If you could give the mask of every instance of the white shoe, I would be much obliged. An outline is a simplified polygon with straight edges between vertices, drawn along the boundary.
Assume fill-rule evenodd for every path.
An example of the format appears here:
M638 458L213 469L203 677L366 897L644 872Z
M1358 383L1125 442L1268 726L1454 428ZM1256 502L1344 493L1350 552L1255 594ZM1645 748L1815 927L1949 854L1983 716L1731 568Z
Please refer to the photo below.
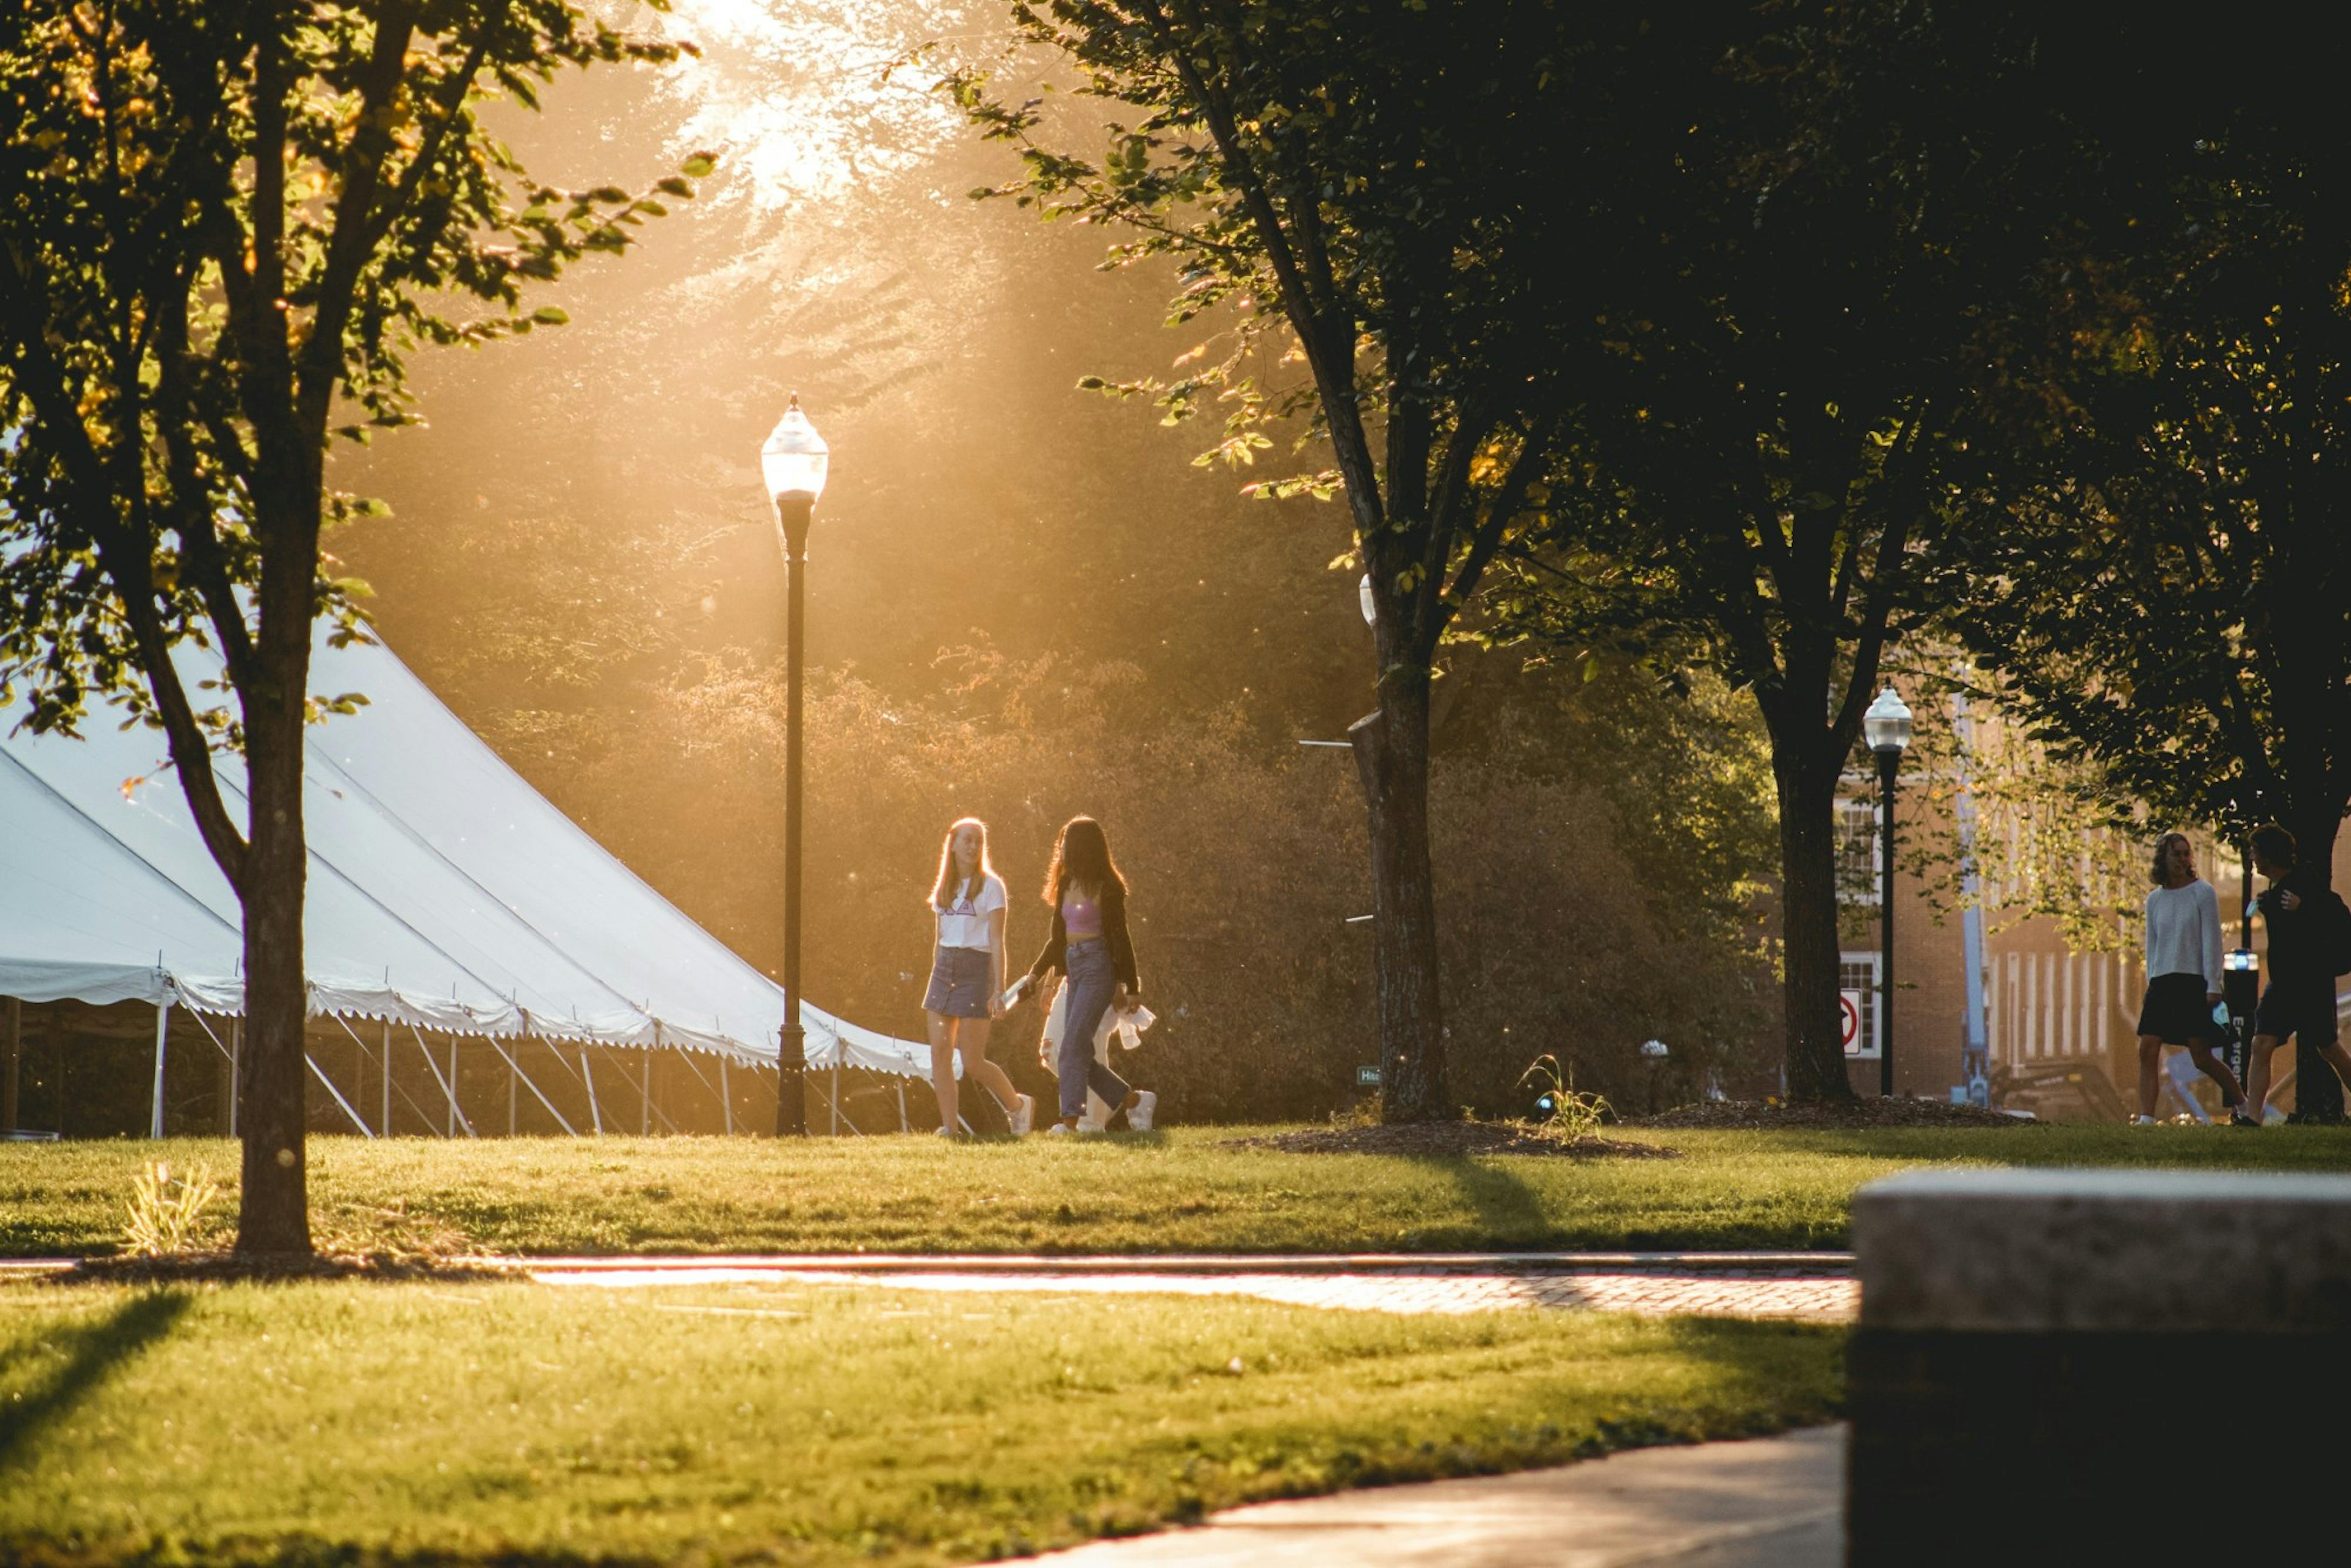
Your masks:
M2156 1117L2145 1114L2139 1114L2133 1116L2128 1124L2135 1126L2146 1126L2160 1124Z
M1137 1091L1135 1103L1127 1110L1131 1131L1147 1132L1152 1130L1156 1101L1155 1092Z
M1052 1137L1058 1136L1064 1137L1073 1135L1079 1129L1067 1123L1057 1121L1046 1128L1046 1135Z
M1035 1103L1033 1097L1025 1093L1016 1093L1016 1107L1008 1118L1010 1133L1017 1136L1027 1135L1032 1129Z
M1081 1116L1076 1124L1075 1131L1083 1135L1100 1135L1104 1130L1103 1126L1090 1116Z

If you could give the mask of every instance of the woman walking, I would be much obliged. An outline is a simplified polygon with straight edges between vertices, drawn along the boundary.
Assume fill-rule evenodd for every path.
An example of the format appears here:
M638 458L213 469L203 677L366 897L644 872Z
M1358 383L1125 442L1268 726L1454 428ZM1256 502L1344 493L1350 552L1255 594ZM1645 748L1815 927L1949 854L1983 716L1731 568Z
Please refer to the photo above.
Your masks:
M958 1088L954 1071L955 1055L959 1047L967 1071L1004 1105L1013 1133L1027 1134L1035 1105L986 1054L993 1019L1002 1013L1008 894L988 861L986 824L974 817L956 821L947 831L930 902L936 924L936 951L925 1002L932 1057L932 1081L941 1116L940 1136L955 1136L959 1126Z
M2162 1047L2167 1043L2187 1045L2196 1067L2219 1084L2233 1122L2243 1123L2241 1088L2230 1068L2214 1054L2213 1046L2223 1033L2211 1010L2222 998L2221 936L2216 893L2197 875L2191 844L2184 833L2165 833L2156 847L2150 873L2156 884L2146 904L2146 966L2147 983L2138 1024L2138 1111L2134 1124L2152 1124L2160 1082Z
M1127 887L1112 857L1102 828L1093 818L1079 815L1066 823L1059 837L1043 894L1054 915L1050 938L1028 972L1041 998L1049 995L1053 974L1065 971L1069 985L1058 1058L1059 1118L1048 1134L1064 1135L1077 1133L1090 1086L1115 1112L1125 1111L1134 1130L1151 1129L1156 1094L1134 1090L1093 1054L1093 1040L1106 1009L1126 1009L1139 995L1139 979L1125 916Z

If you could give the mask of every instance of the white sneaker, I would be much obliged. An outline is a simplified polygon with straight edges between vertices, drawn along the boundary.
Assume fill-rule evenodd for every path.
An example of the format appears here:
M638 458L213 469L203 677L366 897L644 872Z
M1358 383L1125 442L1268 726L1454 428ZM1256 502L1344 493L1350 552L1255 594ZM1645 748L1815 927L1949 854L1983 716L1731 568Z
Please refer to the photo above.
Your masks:
M2138 1114L2132 1117L2129 1124L2135 1126L2145 1126L2160 1124L2156 1117L2145 1114Z
M1080 1118L1076 1124L1075 1131L1081 1134L1091 1135L1100 1135L1104 1130L1103 1126L1088 1114Z
M1127 1112L1131 1130L1141 1132L1152 1131L1157 1094L1154 1092L1138 1091L1135 1103Z
M1016 1107L1008 1118L1011 1134L1017 1136L1027 1135L1032 1129L1035 1103L1033 1097L1025 1093L1016 1093Z
M1057 1121L1046 1128L1046 1134L1050 1137L1064 1137L1073 1135L1078 1129L1067 1123Z

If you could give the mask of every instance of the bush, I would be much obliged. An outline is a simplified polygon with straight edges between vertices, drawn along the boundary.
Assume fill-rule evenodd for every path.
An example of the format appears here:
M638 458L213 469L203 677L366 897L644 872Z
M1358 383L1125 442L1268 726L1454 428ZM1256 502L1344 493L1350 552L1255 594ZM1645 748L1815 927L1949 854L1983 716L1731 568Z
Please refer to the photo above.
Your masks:
M816 674L808 709L804 969L812 1000L869 1027L919 1039L932 930L925 903L946 824L967 813L990 823L992 857L1012 893L1010 972L1024 968L1049 929L1040 884L1058 826L1081 810L1103 821L1133 888L1132 926L1145 997L1162 1019L1132 1065L1170 1116L1191 1121L1321 1117L1352 1095L1355 1064L1374 1061L1371 931L1347 917L1371 913L1364 810L1350 758L1254 735L1239 710L1173 720L1155 705L1133 665L1009 664L981 649L949 661L950 685L926 705L893 701L852 674ZM1638 1083L1637 1042L1656 1033L1677 1040L1677 1071L1738 1065L1758 1047L1757 961L1697 926L1661 920L1623 852L1608 800L1535 752L1498 754L1441 760L1432 784L1451 1083L1456 1100L1488 1112L1520 1109L1517 1082L1530 1058L1552 1051L1590 1088L1621 1097ZM780 956L781 701L771 674L735 665L666 690L623 747L589 748L555 793L594 803L593 829L691 914L771 973ZM989 1053L1037 1093L1037 1010L1026 1007L999 1026Z

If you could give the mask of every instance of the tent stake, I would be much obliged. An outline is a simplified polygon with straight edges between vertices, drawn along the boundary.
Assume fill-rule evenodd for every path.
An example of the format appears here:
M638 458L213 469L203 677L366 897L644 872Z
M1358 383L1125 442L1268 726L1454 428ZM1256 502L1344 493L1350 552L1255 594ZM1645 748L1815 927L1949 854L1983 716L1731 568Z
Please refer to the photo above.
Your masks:
M163 1096L166 1057L166 1036L170 1002L166 1000L157 1003L151 1109L150 1138L162 1138L164 1113Z

